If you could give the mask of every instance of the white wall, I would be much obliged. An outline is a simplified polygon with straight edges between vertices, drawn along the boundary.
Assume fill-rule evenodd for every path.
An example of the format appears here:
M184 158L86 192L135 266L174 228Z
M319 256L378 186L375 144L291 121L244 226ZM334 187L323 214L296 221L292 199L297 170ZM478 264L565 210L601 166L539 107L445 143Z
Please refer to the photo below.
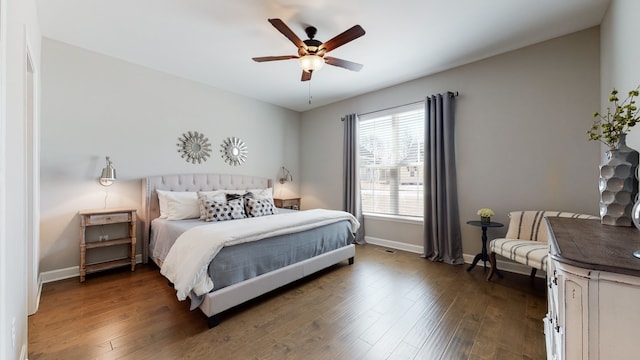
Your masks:
M27 275L28 229L28 201L32 194L28 190L25 178L28 157L35 155L30 152L27 125L25 108L28 102L26 94L26 51L27 43L30 49L36 78L40 68L40 31L38 26L35 0L13 1L1 0L0 15L0 25L5 36L0 51L0 78L6 79L6 87L1 90L0 113L0 351L1 359L13 359L26 358L27 346L27 293L32 285ZM34 96L37 102L37 88Z
M43 38L42 88L41 225L41 271L46 272L77 267L79 263L79 210L101 208L105 205L105 189L96 181L105 163L104 156L109 155L117 171L118 180L109 188L107 207L130 206L141 210L141 179L149 175L211 172L254 175L275 178L283 165L298 175L299 113L236 95L52 40ZM208 137L212 146L212 156L202 164L187 163L177 151L178 138L188 131L200 131ZM234 136L241 138L248 146L248 159L244 165L236 167L225 164L218 151L223 139Z
M592 113L599 108L599 28L592 28L580 32L490 58L444 72L303 113L301 131L303 208L322 207L340 209L342 205L342 154L343 128L340 117L348 113L362 113L421 100L428 95L449 90L461 92L457 102L456 131L459 202L464 254L475 255L481 248L480 229L465 225L468 220L477 220L476 210L488 206L496 211L494 220L508 224L508 211L534 209L563 210L598 214L598 179L599 145L587 141L586 132L591 125ZM422 248L422 225L366 219L366 236L398 242L399 248ZM506 228L489 230L489 238L506 233Z
M640 33L640 22L637 17L640 12L640 1L634 0L613 0L602 22L601 29L601 109L606 109L610 104L607 99L612 88L617 88L621 94L626 94L629 90L637 88L640 83L640 50L638 37ZM627 137L627 142L630 147L640 150L640 129L634 127Z

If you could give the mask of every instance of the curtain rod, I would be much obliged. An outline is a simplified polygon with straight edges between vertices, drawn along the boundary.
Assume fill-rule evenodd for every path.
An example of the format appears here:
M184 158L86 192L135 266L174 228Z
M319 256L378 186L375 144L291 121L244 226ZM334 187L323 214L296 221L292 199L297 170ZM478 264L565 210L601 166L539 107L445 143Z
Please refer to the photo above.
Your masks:
M366 115L374 113L393 109L401 107L406 106L412 105L425 102L422 100L420 101L416 101L409 103L404 104L390 107L381 109L358 114L358 116ZM456 92L451 92L455 97L459 96L459 91L454 91ZM341 120L344 121L344 119Z

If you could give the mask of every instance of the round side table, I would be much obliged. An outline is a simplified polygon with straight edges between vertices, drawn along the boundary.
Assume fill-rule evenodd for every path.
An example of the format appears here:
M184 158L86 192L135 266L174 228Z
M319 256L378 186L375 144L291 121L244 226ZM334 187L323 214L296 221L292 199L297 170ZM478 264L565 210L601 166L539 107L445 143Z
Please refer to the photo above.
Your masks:
M482 252L476 255L471 265L467 269L468 272L475 267L477 263L481 260L484 262L484 267L486 270L486 263L489 259L486 248L487 238L486 232L488 227L501 227L505 226L501 223L495 222L491 222L487 223L479 221L467 221L467 225L477 226L482 228Z

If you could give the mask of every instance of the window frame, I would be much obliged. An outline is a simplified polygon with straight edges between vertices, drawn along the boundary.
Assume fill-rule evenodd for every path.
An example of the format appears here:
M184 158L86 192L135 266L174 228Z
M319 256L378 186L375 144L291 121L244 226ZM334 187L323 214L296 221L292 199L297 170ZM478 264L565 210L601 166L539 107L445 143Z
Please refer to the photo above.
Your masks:
M360 187L360 194L363 201L363 214L371 217L400 219L412 222L421 221L424 217L424 168L426 151L424 137L425 115L424 101L360 115L358 125L359 163L358 167ZM376 190L381 193L388 192L387 196L380 195L384 200L380 208L370 207L367 201L368 197L375 201L376 183L381 184L380 176L388 180L389 190ZM403 183L403 178L404 167L410 172L412 167L418 172L414 182ZM418 198L403 210L401 208L403 194L414 194ZM381 136L376 134L378 125L391 128L392 133ZM417 189L401 189L402 186L413 186ZM365 141L363 137L372 137ZM377 145L384 151L378 151ZM368 142L369 146L363 144Z

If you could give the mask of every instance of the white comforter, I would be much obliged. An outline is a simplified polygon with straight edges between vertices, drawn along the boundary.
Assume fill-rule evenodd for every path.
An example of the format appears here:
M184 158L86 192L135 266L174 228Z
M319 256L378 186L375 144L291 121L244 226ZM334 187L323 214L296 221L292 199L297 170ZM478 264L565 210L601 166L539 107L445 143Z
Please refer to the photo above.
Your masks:
M215 256L223 247L306 230L348 219L352 226L352 232L355 233L360 225L356 218L347 212L322 209L315 209L271 216L255 217L214 223L195 227L188 230L179 236L167 255L160 271L167 279L173 283L179 300L184 300L191 291L198 295L203 295L213 289L213 281L208 275L207 269L209 264Z

